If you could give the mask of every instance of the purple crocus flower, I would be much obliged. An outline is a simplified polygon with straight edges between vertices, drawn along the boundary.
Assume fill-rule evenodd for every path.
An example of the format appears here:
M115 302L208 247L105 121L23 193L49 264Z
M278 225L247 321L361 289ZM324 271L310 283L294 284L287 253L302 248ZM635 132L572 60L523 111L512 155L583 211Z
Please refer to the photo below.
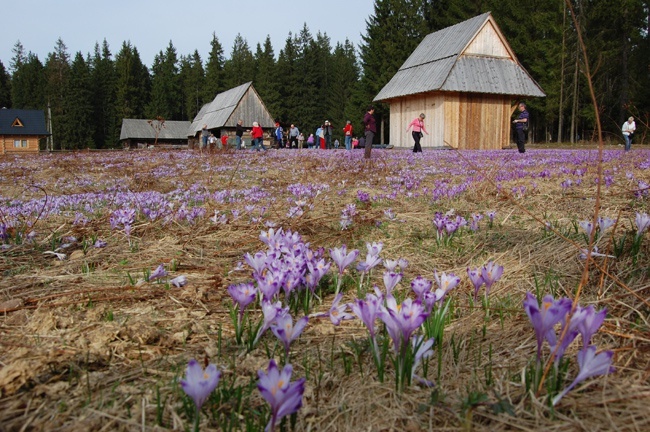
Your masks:
M254 301L257 295L257 290L252 283L242 283L230 285L227 289L234 302L238 305L239 309L239 313L240 319L244 314L245 308Z
M586 221L581 221L580 220L579 225L585 232L588 238L591 238L592 233L594 229L594 225L591 221L585 220Z
M357 266L357 270L364 273L368 272L373 268L380 264L382 260L379 256L368 253L366 257L365 261L360 262Z
M334 248L329 250L330 256L334 262L337 266L339 271L339 275L343 275L345 268L349 266L353 262L354 262L359 254L359 251L355 249L348 253L347 252L346 244L339 248Z
M257 386L264 399L268 402L271 408L271 418L265 429L266 432L272 432L277 422L282 418L298 411L302 405L302 397L304 392L305 378L301 378L295 382L291 383L292 367L290 364L285 365L283 369L279 370L274 359L270 359L267 374L260 370L258 374L259 381Z
M588 346L587 348L578 352L577 357L580 370L577 376L572 383L552 400L552 404L556 405L559 400L563 397L578 384L586 379L592 377L612 373L616 370L611 366L613 354L613 351L603 351L599 353L596 353L596 346Z
M262 276L257 276L256 279L258 286L259 290L264 298L262 299L269 301L273 299L278 293L284 280L283 275L278 272L274 271L268 271Z
M596 333L603 323L607 313L607 309L605 308L596 313L593 305L590 305L583 309L585 313L584 319L579 324L577 330L581 335L583 343L583 349L586 349L590 345L592 336Z
M635 223L637 227L637 231L636 236L637 238L642 236L645 231L650 227L650 216L646 213L641 213L637 212L635 218Z
M195 359L191 359L187 366L185 379L180 379L180 384L185 393L192 398L197 409L197 415L205 401L218 385L221 375L214 364L209 364L204 371Z
M383 248L383 242L375 242L369 243L370 242L366 243L367 251L369 255L378 256L381 252Z
M598 220L598 226L601 234L611 227L616 223L616 220L614 219L609 218L605 217L599 217Z
M420 327L427 317L428 313L419 301L414 301L409 298L403 301L401 305L398 306L393 296L387 296L386 301L386 307L381 308L379 314L379 318L385 323L387 331L393 341L395 352L398 353L409 343L412 333Z
M170 280L170 284L178 288L180 288L186 285L187 283L187 277L183 275L181 275Z
M526 312L534 328L537 341L537 358L541 361L542 346L545 337L550 345L554 347L557 342L554 326L566 318L567 313L571 310L572 304L571 300L564 298L556 300L550 295L544 296L541 308L539 307L537 299L532 293L527 293L523 304Z
M485 284L486 296L488 295L492 285L502 277L504 268L502 266L498 265L491 261L489 261L481 270L481 275L483 280Z
M148 281L152 281L167 276L167 273L165 269L163 264L161 264L148 276Z
M418 276L411 281L411 287L416 295L418 300L422 301L423 297L425 293L430 292L433 282L421 276Z
M391 294L392 291L395 287L401 280L403 275L402 273L397 273L388 271L384 273L383 280L386 288L387 294Z
M254 275L262 276L263 271L266 267L267 255L263 252L258 252L253 255L249 253L244 254L244 259L248 265L252 267L254 271Z
M288 358L289 352L290 344L300 336L308 322L309 318L305 316L297 320L294 326L293 319L289 313L276 317L275 323L271 325L271 329L274 334L283 344L285 348L285 354Z
M344 294L342 293L337 294L327 315L328 315L332 323L336 326L338 326L342 320L350 320L354 318L354 316L346 311L348 307L348 304L339 305L340 302Z
M446 274L445 272L441 272L440 274L436 271L434 271L434 278L439 288L446 294L452 289L456 287L460 282L460 278L453 273Z
M269 329L271 325L275 322L277 317L288 313L289 308L283 308L281 302L273 303L269 301L262 300L261 305L263 316L263 321L253 343L255 345L264 332Z
M484 282L481 272L478 268L474 269L470 269L468 266L467 271L470 280L474 287L474 300L478 299L478 293L480 289Z
M358 299L351 303L350 307L352 311L364 324L368 330L375 349L375 353L377 354L375 322L377 318L381 307L382 296L369 293L366 296L365 300Z
M93 247L98 248L103 248L107 246L107 242L103 240L99 239L97 239L93 246Z

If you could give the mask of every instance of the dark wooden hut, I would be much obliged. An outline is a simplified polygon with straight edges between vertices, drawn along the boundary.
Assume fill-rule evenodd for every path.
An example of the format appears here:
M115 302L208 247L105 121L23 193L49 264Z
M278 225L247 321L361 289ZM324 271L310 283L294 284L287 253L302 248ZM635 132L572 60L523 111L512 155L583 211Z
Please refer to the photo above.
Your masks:
M230 141L234 142L234 138L237 122L242 119L244 129L250 130L254 122L258 122L265 132L265 139L268 139L274 127L274 121L259 95L253 87L252 81L218 94L212 102L204 105L196 116L190 127L187 135L191 145L197 143L204 124L217 138L225 134L229 136ZM243 139L250 145L250 135L246 134Z

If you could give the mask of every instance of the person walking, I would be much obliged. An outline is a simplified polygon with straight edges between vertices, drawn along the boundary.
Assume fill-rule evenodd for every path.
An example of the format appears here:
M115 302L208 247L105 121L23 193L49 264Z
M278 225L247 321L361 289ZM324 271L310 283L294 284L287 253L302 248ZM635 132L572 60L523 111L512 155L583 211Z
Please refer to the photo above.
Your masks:
M304 134L301 132L298 137L298 148L301 149L303 148L303 144L305 140Z
M208 128L207 129L207 124L204 124L201 133L201 140L200 149L202 153L203 149L207 147L210 134L210 132Z
M635 132L636 128L634 117L631 116L622 126L622 133L624 137L625 141L625 151L629 151L631 149L631 145L634 132Z
M343 129L345 140L345 144L346 150L350 151L352 148L352 139L353 127L351 123L351 121L347 120L346 125Z
M237 124L236 127L236 131L235 135L236 141L236 149L239 150L242 148L242 138L244 131L243 124L243 120L240 119Z
M258 122L253 122L253 127L251 133L253 141L253 147L257 151L263 150L267 151L263 144L263 129L259 126Z
M328 149L332 149L332 135L333 129L331 124L327 119L324 124L323 131L324 136L325 140L325 147Z
M291 124L291 126L289 130L289 140L288 147L291 148L298 148L298 138L300 134L300 132L298 128L293 124Z
M516 135L516 141L519 153L525 153L525 147L526 137L529 126L529 114L526 108L526 104L520 101L518 108L520 112L518 118L512 121L515 125Z
M367 108L367 111L364 117L363 121L365 128L365 140L364 159L370 159L371 155L372 146L374 141L374 137L376 133L376 121L374 117L375 108L372 105Z
M408 132L412 127L412 135L414 140L414 144L413 153L422 152L422 150L420 143L420 140L423 136L423 130L428 136L429 134L424 125L425 114L421 113L418 117L413 120L408 126L406 130Z

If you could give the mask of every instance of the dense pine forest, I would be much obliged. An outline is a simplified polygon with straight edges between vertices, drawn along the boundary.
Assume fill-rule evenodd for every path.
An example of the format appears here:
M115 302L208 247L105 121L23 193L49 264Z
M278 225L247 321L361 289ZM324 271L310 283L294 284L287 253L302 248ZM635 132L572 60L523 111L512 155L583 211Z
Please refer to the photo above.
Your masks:
M150 66L143 64L137 48L125 40L117 50L106 41L96 44L93 53L70 53L62 39L55 41L53 51L41 60L19 41L14 44L12 59L0 59L0 107L51 110L55 149L110 148L117 147L122 118L163 118L169 120L192 120L203 104L212 100L217 93L251 80L272 115L287 123L294 123L309 134L327 118L340 130L349 118L358 127L365 108L393 75L425 35L490 10L522 65L546 92L547 97L528 101L532 122L531 138L538 142L571 142L594 139L595 115L584 71L585 67L572 18L564 0L376 0L374 10L367 20L362 43L356 47L348 41L331 41L326 28L313 33L307 23L288 34L283 47L273 47L270 38L252 44L239 34L228 54L214 32L208 57L203 59L199 53L178 53L172 41L161 41L161 49ZM572 0L571 5L583 33L606 139L622 142L619 131L624 119L631 115L637 117L638 143L645 139L650 113L650 47L649 33L650 0ZM387 107L379 105L376 114L379 119L388 120Z

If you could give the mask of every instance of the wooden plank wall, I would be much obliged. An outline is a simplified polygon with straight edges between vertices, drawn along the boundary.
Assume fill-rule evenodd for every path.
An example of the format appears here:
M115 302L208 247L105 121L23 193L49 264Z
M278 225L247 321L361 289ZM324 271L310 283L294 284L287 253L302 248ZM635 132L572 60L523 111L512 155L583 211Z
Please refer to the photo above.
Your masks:
M446 144L459 149L469 149L492 150L501 149L509 145L510 135L510 97L482 94L448 94L445 101L445 122L448 126L445 132L445 140Z
M491 19L488 21L465 50L462 55L482 55L492 57L499 57L512 58L494 25Z
M1 149L3 154L10 154L39 153L39 141L40 137L36 136L2 136L0 138L2 142ZM27 147L23 147L17 148L14 147L14 141L15 139L23 140L27 140Z
M251 86L245 94L229 118L224 126L229 127L235 127L239 119L243 119L243 126L246 128L252 128L252 124L255 120L263 127L272 127L274 124L273 119L257 94Z
M424 126L430 135L425 135L421 141L422 148L435 147L444 145L445 116L443 104L444 98L442 94L438 93L430 93L426 94L411 96L392 101L390 104L390 143L396 147L401 147L412 148L414 144L411 131L406 132L406 129L412 120L419 116L420 113L424 113L426 117L424 121Z

